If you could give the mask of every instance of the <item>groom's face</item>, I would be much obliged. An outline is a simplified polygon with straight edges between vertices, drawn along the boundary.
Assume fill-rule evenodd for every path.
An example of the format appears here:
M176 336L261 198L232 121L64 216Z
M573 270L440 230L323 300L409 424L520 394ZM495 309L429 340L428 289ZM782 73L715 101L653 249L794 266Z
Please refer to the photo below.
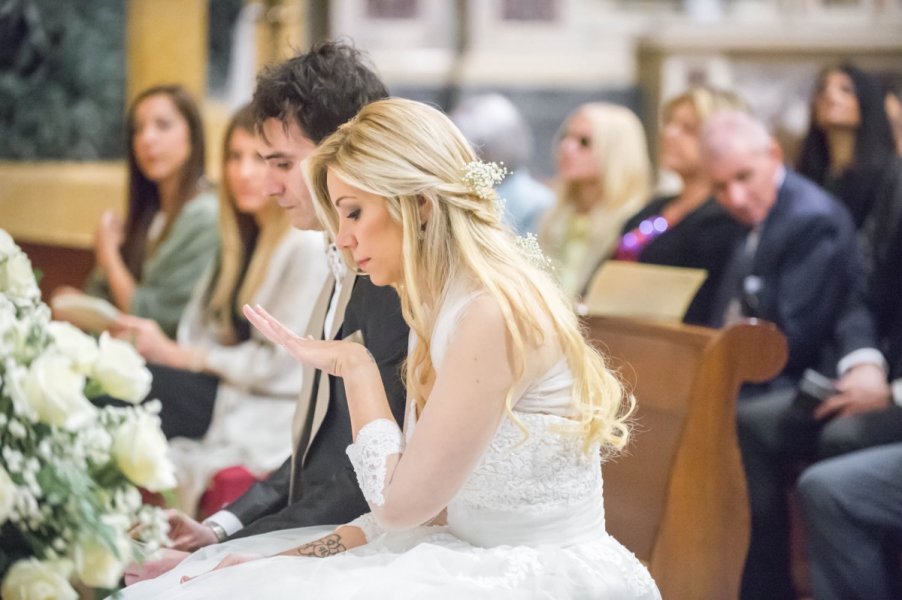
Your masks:
M304 230L323 230L317 217L302 173L301 164L313 151L316 146L293 120L287 127L277 118L269 118L264 121L260 138L260 153L266 164L266 171L264 183L264 193L273 198L288 214L292 225L296 228Z

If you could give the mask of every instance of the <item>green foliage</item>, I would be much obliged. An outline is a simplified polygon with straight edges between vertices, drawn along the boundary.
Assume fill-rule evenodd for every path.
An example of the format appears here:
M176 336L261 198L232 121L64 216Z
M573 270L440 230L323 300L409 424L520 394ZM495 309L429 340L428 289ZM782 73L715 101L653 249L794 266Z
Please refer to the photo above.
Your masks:
M123 155L122 130L125 96L125 0L7 0L0 5L0 140L0 159L54 159L87 160L116 158Z

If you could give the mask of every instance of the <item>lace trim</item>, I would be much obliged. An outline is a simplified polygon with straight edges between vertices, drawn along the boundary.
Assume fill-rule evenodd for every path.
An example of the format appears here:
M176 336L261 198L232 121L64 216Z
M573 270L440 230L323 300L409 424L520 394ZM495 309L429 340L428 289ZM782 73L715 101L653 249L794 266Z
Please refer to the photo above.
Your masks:
M355 442L348 446L346 452L355 471L359 486L365 498L372 505L381 507L384 503L383 492L386 474L386 460L389 455L402 453L404 445L403 436L401 430L395 422L387 419L377 419L367 424L360 429Z
M380 526L372 513L366 513L347 524L359 528L363 533L366 539L367 543L371 542L385 533L385 530Z

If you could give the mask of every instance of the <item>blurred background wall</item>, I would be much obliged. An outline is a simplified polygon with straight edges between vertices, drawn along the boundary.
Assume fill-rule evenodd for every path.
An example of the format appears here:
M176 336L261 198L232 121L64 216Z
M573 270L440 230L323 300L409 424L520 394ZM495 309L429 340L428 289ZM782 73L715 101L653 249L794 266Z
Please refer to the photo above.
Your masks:
M250 98L255 72L264 64L287 57L317 40L342 36L366 51L394 94L429 101L447 110L466 95L488 91L505 93L523 110L534 130L533 172L544 179L553 175L552 141L566 114L585 101L608 100L629 106L642 116L654 154L658 108L662 100L697 82L736 88L771 126L792 156L797 139L807 127L809 97L817 70L828 64L847 59L890 80L902 80L902 0L0 0L0 225L37 252L53 251L53 259L64 263L88 252L99 213L107 207L124 207L123 108L138 91L156 83L181 82L201 100L207 127L209 173L216 180L221 132L229 112Z

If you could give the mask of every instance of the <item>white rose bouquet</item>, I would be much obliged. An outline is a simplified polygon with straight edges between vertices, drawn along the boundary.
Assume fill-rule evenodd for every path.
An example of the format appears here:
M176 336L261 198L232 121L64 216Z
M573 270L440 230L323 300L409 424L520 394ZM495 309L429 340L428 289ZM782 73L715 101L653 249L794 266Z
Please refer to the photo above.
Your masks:
M138 545L150 553L166 541L168 525L160 509L143 505L138 485L150 491L163 491L175 486L174 469L167 456L168 446L159 426L159 403L141 406L96 408L89 399L104 393L136 404L148 394L151 376L142 359L129 344L102 335L99 341L66 323L50 322L50 310L42 302L29 260L5 231L0 228L0 581L0 597L11 600L40 597L76 598L73 581L89 587L116 588L126 563L139 558Z

